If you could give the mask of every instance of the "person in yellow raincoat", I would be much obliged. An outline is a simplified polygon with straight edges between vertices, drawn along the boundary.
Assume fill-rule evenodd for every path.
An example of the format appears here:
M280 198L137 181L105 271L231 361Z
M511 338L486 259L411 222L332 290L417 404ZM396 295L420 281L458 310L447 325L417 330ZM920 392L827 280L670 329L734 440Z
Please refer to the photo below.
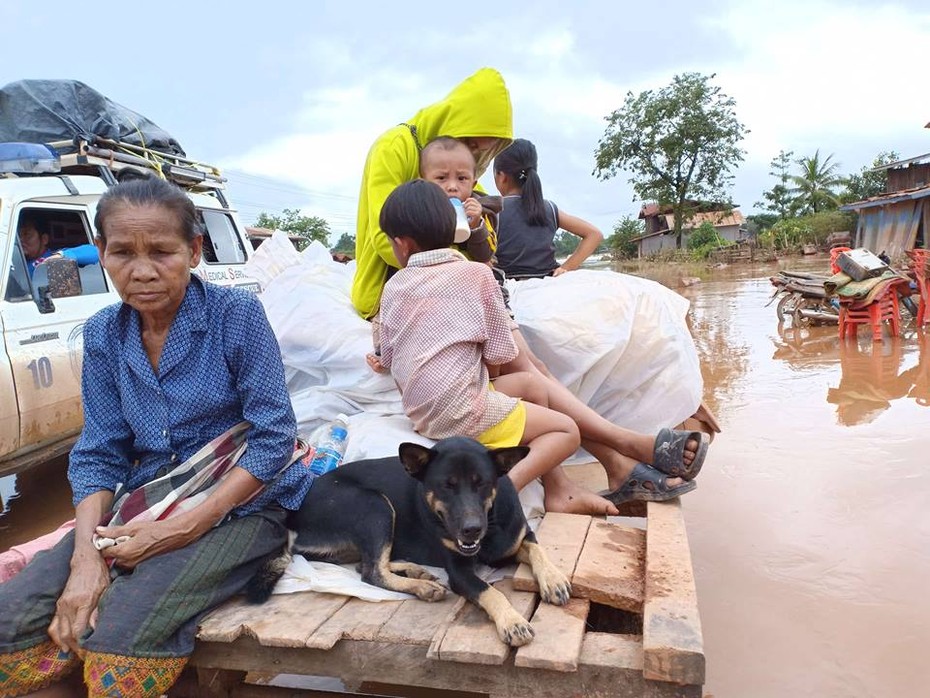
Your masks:
M477 164L477 177L481 176L495 156L510 144L513 138L512 111L509 93L500 72L490 68L482 68L459 84L443 99L418 111L411 119L388 130L375 141L369 152L364 169L359 200L356 239L356 271L352 288L352 303L361 316L369 320L378 314L382 290L388 278L400 265L391 248L390 241L379 225L380 211L387 197L398 185L419 178L419 154L422 147L439 136L451 136L463 140L475 156Z

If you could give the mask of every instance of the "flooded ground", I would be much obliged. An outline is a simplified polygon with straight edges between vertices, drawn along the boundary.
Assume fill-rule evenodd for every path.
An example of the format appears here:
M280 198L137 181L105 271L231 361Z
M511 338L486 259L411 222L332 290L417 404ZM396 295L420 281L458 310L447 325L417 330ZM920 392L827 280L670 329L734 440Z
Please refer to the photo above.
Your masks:
M930 579L930 535L928 454L930 447L930 341L906 324L904 337L874 345L862 329L858 343L839 344L836 326L800 330L778 327L774 307L764 307L772 290L768 277L776 267L759 265L708 271L677 266L634 270L677 289L681 277L702 277L702 283L680 289L692 302L692 324L704 364L707 398L725 430L714 442L697 490L683 499L698 586L708 665L706 692L718 698L887 697L927 695L923 656L930 641L930 605L923 594ZM0 479L5 510L0 517L0 550L52 529L68 516L69 492L60 460L18 478ZM787 262L790 269L825 271L826 260Z

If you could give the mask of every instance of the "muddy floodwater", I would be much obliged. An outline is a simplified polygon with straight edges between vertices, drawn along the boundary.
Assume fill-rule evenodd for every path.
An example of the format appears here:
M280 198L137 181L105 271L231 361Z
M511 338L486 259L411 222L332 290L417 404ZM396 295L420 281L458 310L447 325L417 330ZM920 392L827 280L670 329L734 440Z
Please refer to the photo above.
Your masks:
M930 642L930 442L930 339L905 323L903 337L874 344L863 328L857 342L839 343L836 326L804 328L779 327L773 306L765 307L773 288L768 280L776 265L742 265L708 271L674 266L630 269L677 289L692 302L691 322L703 363L706 397L725 429L714 441L697 489L683 499L698 587L708 671L705 693L717 698L904 697L928 695L926 650ZM0 550L51 530L68 517L69 495L61 460L18 477L1 479ZM827 259L782 261L782 268L826 273ZM701 277L701 283L681 288L681 277Z

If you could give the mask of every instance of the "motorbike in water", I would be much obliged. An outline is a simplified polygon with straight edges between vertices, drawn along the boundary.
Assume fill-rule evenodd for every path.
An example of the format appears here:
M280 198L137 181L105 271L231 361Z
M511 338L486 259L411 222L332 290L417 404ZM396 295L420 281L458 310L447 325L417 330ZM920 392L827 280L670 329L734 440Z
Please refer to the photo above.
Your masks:
M781 271L769 278L775 288L772 296L766 306L776 302L776 312L780 325L789 319L795 327L829 324L839 324L839 300L828 297L824 288L824 283L830 276L803 272Z

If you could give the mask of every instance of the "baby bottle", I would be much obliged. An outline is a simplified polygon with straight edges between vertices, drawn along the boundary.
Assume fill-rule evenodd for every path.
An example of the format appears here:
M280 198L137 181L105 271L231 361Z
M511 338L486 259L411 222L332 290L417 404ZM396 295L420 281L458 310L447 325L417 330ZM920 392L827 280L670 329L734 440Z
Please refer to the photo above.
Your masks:
M470 236L470 226L461 200L457 198L451 198L450 200L456 212L456 225L454 239L454 243L463 243L467 241Z

